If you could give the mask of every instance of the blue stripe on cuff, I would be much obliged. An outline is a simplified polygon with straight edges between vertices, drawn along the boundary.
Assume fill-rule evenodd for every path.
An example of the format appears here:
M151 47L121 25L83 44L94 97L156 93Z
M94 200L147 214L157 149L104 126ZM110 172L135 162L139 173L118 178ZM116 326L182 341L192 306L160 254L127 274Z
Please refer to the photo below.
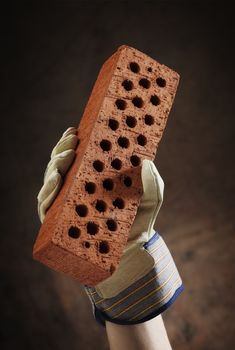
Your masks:
M168 302L144 318L140 320L136 321L133 321L115 320L111 318L101 311L94 305L94 315L98 323L105 327L106 326L105 321L108 321L116 324L125 325L130 325L142 323L147 321L161 314L162 313L174 303L174 302L184 289L183 283L179 288L177 288L174 294Z
M148 242L144 243L144 248L148 248L150 246L160 238L160 236L158 232L156 231L155 233Z

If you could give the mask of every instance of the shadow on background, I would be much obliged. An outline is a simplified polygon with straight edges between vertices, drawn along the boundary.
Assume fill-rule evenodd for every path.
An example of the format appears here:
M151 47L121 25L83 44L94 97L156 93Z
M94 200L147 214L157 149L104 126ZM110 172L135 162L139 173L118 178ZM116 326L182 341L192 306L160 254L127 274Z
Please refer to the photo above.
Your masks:
M155 162L165 182L165 200L155 226L162 234L174 257L185 284L185 291L176 302L164 315L173 349L221 350L235 347L234 306L234 200L231 195L234 191L235 168L234 163L234 82L232 78L234 71L234 38L232 10L212 3L208 4L121 4L100 3L95 5L87 4L11 10L4 13L3 34L1 60L4 71L1 134L4 143L2 149L2 194L1 217L2 221L1 238L1 313L4 321L1 327L2 337L1 349L49 349L108 349L105 332L93 319L91 306L80 284L58 273L52 271L32 260L32 247L40 226L37 214L36 196L42 184L43 175L52 148L66 128L78 124L101 65L120 45L125 44L135 47L180 73L181 79L174 105Z

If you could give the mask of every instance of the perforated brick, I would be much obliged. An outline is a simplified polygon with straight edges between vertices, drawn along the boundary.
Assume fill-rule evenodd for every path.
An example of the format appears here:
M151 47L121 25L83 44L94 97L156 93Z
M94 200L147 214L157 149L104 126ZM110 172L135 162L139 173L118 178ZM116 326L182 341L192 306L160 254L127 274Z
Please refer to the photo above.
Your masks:
M179 79L179 75L168 67L159 63L145 54L133 48L123 45L103 64L96 81L80 122L77 132L79 142L76 151L76 158L65 178L62 189L47 213L36 240L33 251L33 257L51 268L69 275L88 285L95 285L111 275L117 267L124 248L143 193L141 179L141 167L143 159L154 160L157 150L175 95Z

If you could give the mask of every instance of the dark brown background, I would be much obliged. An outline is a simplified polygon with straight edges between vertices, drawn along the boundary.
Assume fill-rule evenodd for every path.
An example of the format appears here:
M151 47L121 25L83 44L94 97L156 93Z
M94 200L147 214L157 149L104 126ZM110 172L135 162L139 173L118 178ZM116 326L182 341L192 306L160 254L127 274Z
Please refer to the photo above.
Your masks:
M0 243L1 255L1 317L2 349L58 350L71 349L108 349L105 332L93 319L90 304L81 286L68 278L52 271L32 260L32 247L40 225L36 209L36 196L42 184L43 175L52 148L66 128L78 123L101 65L120 45L125 44L135 47L180 73L181 80L178 92L158 153L156 164L165 182L165 200L156 224L172 252L185 284L185 291L176 302L164 315L170 338L174 349L185 349L218 350L235 348L234 295L234 182L235 178L234 155L234 50L233 11L224 3L185 3L140 4L136 3L109 4L111 3L57 5L18 9L12 8L2 12L1 67L3 71L3 84L1 112L1 163L1 215L2 223Z

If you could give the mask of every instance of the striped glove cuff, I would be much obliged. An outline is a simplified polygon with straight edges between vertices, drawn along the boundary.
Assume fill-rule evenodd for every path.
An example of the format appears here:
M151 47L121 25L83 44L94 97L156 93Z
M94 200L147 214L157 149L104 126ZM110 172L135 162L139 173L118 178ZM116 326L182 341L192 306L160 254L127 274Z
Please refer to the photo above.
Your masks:
M155 317L167 309L176 299L183 290L183 284L173 259L162 237L156 232L152 238L148 242L144 244L144 248L152 255L155 261L155 265L151 271L113 298L105 299L101 298L94 287L84 286L92 304L94 317L101 325L105 326L105 320L119 324L127 325L141 323L151 319Z

